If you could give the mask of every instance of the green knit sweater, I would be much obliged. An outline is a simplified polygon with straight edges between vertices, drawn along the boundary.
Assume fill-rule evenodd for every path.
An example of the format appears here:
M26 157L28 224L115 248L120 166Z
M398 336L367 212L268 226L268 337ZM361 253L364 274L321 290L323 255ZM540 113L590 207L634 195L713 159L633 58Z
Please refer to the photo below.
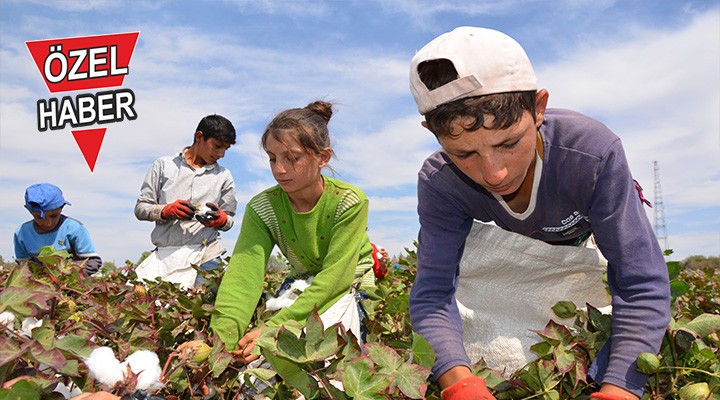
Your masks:
M286 193L277 185L260 193L250 200L246 207L239 237L227 269L221 282L215 304L217 312L211 319L211 327L224 342L228 350L235 350L239 339L245 334L262 292L265 269L273 248L277 246L291 265L290 277L303 279L314 275L312 283L297 299L292 305L281 310L268 321L266 325L277 326L288 320L304 322L315 305L321 314L348 292L354 284L359 282L363 286L374 286L372 251L366 231L368 215L368 199L362 190L344 182L324 176L324 191L316 206L309 212L295 212Z

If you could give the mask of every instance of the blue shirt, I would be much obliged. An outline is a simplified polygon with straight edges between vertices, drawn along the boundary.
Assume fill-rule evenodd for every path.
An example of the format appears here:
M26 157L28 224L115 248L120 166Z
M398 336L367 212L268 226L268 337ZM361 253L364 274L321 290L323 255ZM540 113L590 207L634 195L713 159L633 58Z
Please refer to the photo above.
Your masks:
M52 246L57 250L64 250L71 254L75 260L90 259L84 270L87 276L97 272L101 264L101 260L97 254L87 229L80 221L62 215L56 228L50 232L38 233L32 220L20 225L14 234L15 259L20 260L36 259L42 247Z

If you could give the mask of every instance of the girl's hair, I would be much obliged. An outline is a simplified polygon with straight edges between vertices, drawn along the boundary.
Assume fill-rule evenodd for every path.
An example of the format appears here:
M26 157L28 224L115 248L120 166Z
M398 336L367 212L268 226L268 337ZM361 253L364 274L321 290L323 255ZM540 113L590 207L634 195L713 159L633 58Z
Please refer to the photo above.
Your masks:
M453 121L461 117L470 117L475 120L463 127L467 130L476 130L484 126L484 116L491 115L495 118L492 125L484 127L490 129L506 129L519 120L525 110L529 111L535 121L535 99L536 91L521 91L517 92L500 93L462 99L443 104L425 114L426 123L437 138L451 135L450 126ZM419 77L429 90L433 90L454 80L458 79L458 73L451 61L446 59L439 59L423 62L418 67Z
M284 136L288 134L292 135L297 141L307 152L315 154L320 154L322 150L330 146L330 140L328 127L328 123L333 113L332 104L327 102L318 100L309 104L303 108L294 108L285 110L279 113L268 125L262 136L261 141L263 149L267 151L266 143L268 136L272 136L276 140L282 143L287 144L284 140Z

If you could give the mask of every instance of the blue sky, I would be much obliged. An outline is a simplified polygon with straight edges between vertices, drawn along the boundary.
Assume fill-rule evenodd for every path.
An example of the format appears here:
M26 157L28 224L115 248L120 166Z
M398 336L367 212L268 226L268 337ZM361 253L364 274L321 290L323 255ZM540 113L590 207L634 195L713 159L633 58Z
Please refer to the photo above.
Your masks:
M62 188L71 204L64 212L86 224L103 259L120 264L152 249L150 239L151 223L134 219L133 208L143 177L154 158L176 153L190 143L195 126L204 115L218 113L232 120L239 139L220 163L232 170L238 189L240 216L249 197L274 183L258 139L269 119L284 108L300 107L316 99L330 100L337 105L330 126L336 158L332 163L337 177L363 188L371 199L369 227L370 238L396 255L412 245L418 230L415 190L416 174L424 158L438 146L430 133L424 130L408 87L409 62L416 50L438 35L463 24L499 29L519 40L532 60L541 85L550 91L549 106L574 109L592 115L610 127L622 138L634 177L645 187L645 196L654 201L653 161L659 161L663 204L669 244L678 260L691 255L720 256L720 1L638 0L634 1L528 0L485 1L469 0L302 1L240 0L212 1L142 1L92 0L78 1L0 0L0 256L13 259L12 235L15 228L31 217L23 207L24 188L36 182L53 182ZM135 92L137 119L109 125L94 172L90 172L69 130L37 132L36 101L55 97L48 92L25 45L25 41L140 31L140 36L123 86ZM231 251L238 233L239 224L221 238ZM654 209L648 209L648 217L654 222Z

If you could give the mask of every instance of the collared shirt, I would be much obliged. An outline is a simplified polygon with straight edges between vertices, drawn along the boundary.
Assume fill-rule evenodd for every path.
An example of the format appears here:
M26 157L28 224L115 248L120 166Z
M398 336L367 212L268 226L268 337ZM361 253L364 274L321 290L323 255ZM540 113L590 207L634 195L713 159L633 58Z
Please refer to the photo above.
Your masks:
M154 221L156 225L151 234L152 243L159 247L208 244L218 239L218 229L204 226L194 218L187 221L163 219L161 215L163 207L179 199L187 200L196 206L203 205L208 202L214 203L228 215L227 223L219 230L226 231L232 227L237 204L234 180L230 171L216 163L209 164L196 168L189 165L184 155L188 146L175 156L167 156L157 159L150 168L141 187L140 194L134 210L136 217L140 220Z

